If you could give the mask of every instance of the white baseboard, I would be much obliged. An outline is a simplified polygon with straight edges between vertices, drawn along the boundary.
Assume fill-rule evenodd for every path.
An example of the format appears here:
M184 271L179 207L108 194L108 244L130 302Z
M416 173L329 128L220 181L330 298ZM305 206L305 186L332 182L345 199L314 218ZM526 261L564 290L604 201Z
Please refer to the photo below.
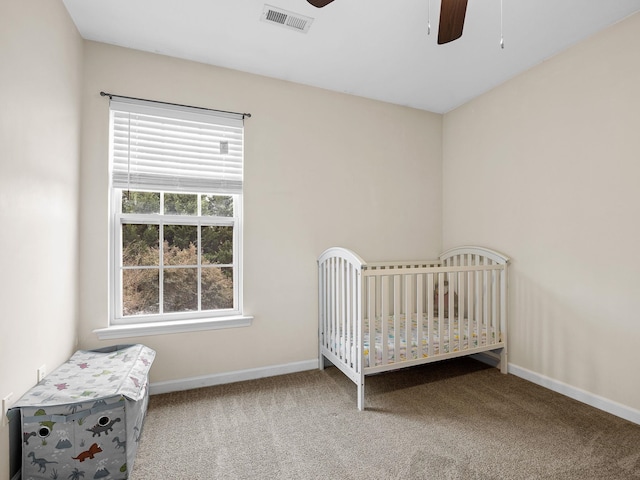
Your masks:
M583 403L634 423L640 425L640 411L611 400L545 376L514 364L508 363L508 373L509 373ZM480 354L472 356L476 359L493 366L497 365L496 360L486 355Z
M268 377L316 369L318 368L318 359L304 361L287 364L230 372L219 374L215 374L161 382L151 383L149 389L151 395L167 393L217 385L225 384Z
M314 359L306 361L217 374L208 375L155 383L150 384L150 395L160 394L231 383L311 370L318 368L318 359ZM640 425L640 411L559 381L510 363L507 368L509 373L546 388L634 423ZM497 366L497 359L483 353L472 356L477 360L493 366Z

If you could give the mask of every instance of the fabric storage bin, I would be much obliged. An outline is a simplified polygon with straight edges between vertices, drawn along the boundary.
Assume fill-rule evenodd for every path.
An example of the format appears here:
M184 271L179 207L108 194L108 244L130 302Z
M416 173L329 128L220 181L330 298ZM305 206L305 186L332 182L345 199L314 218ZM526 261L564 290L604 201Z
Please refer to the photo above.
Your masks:
M11 409L19 409L22 434L22 478L36 480L67 479L127 479L133 466L148 402L148 374L156 352L142 344L107 347L96 350L78 351L69 360L47 376L13 405Z

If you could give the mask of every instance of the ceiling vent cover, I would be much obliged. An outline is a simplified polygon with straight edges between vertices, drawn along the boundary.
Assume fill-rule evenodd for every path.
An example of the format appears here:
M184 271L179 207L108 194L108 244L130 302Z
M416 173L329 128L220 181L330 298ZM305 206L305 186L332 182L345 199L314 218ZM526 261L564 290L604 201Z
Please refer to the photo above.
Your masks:
M280 8L265 4L263 12L261 17L261 21L281 26L304 33L307 33L314 19L309 17L285 10Z

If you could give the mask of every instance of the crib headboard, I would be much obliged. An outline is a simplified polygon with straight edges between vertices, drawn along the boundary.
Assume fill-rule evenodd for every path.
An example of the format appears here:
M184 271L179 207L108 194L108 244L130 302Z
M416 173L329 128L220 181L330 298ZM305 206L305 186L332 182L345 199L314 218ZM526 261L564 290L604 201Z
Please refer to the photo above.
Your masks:
M499 252L482 247L472 246L462 246L450 249L442 253L439 258L446 265L463 265L486 264L485 258L496 264L509 264L510 258Z
M318 260L318 264L324 264L328 260L334 258L340 258L345 260L356 268L360 269L368 264L358 255L354 252L348 249L340 247L331 247L326 250L319 256Z

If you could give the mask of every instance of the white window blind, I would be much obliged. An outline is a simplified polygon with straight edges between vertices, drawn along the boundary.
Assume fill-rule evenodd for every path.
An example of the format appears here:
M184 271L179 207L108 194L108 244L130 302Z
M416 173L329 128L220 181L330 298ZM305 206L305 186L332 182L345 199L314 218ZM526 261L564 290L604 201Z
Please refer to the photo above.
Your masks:
M220 193L235 194L242 193L243 169L243 122L242 115L181 106L114 97L110 102L112 136L110 140L112 164L112 180L114 188L171 191L195 191L203 193Z

